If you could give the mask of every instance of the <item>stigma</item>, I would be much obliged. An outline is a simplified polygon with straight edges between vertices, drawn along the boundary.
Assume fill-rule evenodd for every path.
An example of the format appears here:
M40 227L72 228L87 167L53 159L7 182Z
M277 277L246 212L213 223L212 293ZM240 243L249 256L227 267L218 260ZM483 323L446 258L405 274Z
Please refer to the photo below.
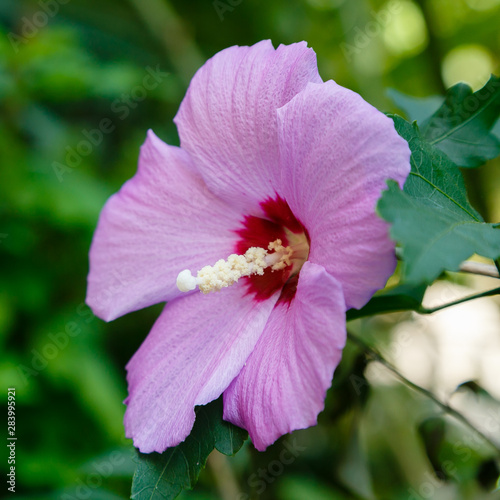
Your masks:
M206 266L199 270L196 277L191 274L190 270L184 270L179 273L176 282L178 289L182 292L188 292L198 287L202 293L206 294L212 291L218 291L235 283L242 277L257 275L263 275L265 270L270 267L272 271L280 271L291 265L293 250L290 246L284 247L280 238L268 243L267 249L259 247L250 247L243 255L231 254L226 260L222 259L218 261L212 266Z

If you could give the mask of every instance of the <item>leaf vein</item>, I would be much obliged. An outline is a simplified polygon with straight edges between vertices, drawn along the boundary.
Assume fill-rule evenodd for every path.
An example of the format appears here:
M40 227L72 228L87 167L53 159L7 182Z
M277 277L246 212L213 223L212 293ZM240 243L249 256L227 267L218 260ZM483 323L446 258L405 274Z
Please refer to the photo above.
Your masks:
M441 189L434 183L419 173L413 172L409 173L423 180L433 187L435 190L439 192L453 203L477 222L481 221L474 215L461 205L449 195Z

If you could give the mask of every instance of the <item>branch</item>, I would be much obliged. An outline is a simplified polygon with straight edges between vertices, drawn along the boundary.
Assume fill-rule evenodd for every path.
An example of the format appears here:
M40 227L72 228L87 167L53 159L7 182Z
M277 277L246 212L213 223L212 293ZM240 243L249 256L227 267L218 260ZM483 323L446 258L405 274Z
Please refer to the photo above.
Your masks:
M446 413L454 418L479 435L494 450L496 455L500 456L500 448L492 440L479 430L463 415L448 405L439 400L437 397L428 390L412 382L401 374L395 367L384 358L374 349L357 336L347 331L347 336L349 340L363 349L368 356L374 360L379 362L396 376L401 381L406 385L417 392L425 396L431 400Z
M472 261L465 261L460 264L459 272L463 272L468 273L496 278L500 278L500 263L494 263L497 265L493 265Z
M488 291L466 297L432 308L427 308L421 305L414 311L421 314L430 314L452 306L467 302L473 300L484 297L492 296L500 294L500 287Z

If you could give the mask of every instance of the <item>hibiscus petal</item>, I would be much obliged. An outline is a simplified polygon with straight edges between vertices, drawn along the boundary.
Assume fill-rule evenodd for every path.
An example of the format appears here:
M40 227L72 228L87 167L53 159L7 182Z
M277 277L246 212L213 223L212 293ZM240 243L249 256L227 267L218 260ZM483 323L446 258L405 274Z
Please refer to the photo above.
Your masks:
M247 429L255 447L261 452L283 434L316 424L318 413L323 410L326 391L330 386L334 371L340 360L346 337L345 320L345 308L341 285L320 266L307 262L301 270L296 293L291 303L280 301L273 311L262 335L242 370L224 393L224 419Z
M153 451L162 452L168 447L176 446L189 435L195 419L194 406L205 404L217 398L240 371L262 332L279 294L265 301L255 301L248 293L242 281L231 287L210 295L194 294L169 302L146 339L127 366L129 387L125 420L126 436L134 439L134 445L146 454Z
M383 287L395 268L394 243L388 238L388 225L375 214L376 203L389 178L395 179L402 185L410 170L410 153L407 143L395 131L392 120L367 103L357 94L330 81L321 84L311 84L278 112L280 148L283 175L280 193L287 201L293 213L308 230L311 241L309 260L321 265L343 285L347 308L361 308L377 290Z
M189 154L176 147L168 146L150 131L141 151L137 174L123 186L121 190L109 199L101 214L90 252L90 270L88 279L87 302L96 315L108 321L126 313L160 302L169 300L181 294L176 286L177 273L188 268L194 273L206 265L210 265L232 253L234 245L234 228L239 227L241 215L212 195L199 175L194 173Z
M231 204L250 213L257 210L260 202L275 195L275 181L280 175L277 131L276 110L287 102L310 82L322 82L317 70L316 54L303 42L286 46L281 45L275 50L268 39L249 47L231 47L218 53L198 71L192 80L186 95L174 120L178 127L182 148L188 151L195 160L196 166L211 190Z

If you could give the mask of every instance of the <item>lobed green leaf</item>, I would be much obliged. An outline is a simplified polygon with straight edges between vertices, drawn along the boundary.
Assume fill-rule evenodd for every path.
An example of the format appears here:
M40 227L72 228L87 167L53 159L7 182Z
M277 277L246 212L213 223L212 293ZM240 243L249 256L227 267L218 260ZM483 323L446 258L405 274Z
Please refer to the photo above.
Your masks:
M388 190L384 192L377 206L378 213L391 224L390 234L393 239L401 244L404 265L404 280L409 283L430 283L440 275L444 270L457 271L461 262L476 253L495 260L500 256L500 231L495 225L484 223L480 215L470 204L468 200L462 175L457 167L445 154L429 145L422 137L416 124L410 124L400 117L394 116L395 127L399 134L408 141L411 151L411 172L402 191L394 180L388 182Z
M171 500L175 498L184 490L193 488L197 481L210 453L215 449L226 455L233 455L240 449L247 437L246 431L222 420L222 398L204 406L196 407L196 420L191 433L184 442L175 447L167 449L164 453L138 454L138 465L133 480L131 498L135 500Z
M461 83L455 85L448 90L444 103L434 114L421 125L421 131L424 139L446 154L456 165L463 167L477 167L500 154L500 140L490 131L500 116L500 78L493 75L483 88L473 93L468 85Z

